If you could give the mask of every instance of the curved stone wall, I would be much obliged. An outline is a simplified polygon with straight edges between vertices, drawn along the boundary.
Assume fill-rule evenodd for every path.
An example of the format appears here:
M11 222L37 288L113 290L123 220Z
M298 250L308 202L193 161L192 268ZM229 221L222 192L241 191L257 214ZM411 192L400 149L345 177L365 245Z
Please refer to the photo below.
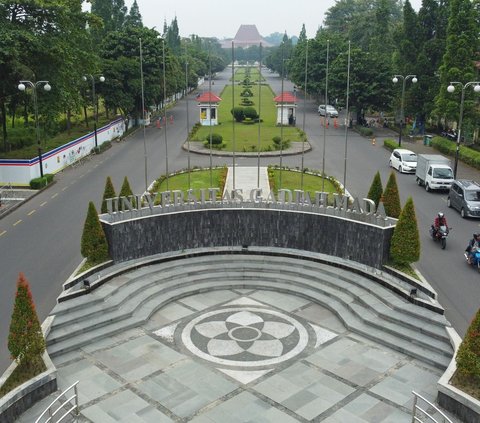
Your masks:
M253 246L290 248L321 253L356 261L379 269L387 261L390 242L394 226L382 227L337 216L296 211L264 209L232 208L234 209L206 209L169 213L111 223L102 221L114 263L160 253L205 247Z

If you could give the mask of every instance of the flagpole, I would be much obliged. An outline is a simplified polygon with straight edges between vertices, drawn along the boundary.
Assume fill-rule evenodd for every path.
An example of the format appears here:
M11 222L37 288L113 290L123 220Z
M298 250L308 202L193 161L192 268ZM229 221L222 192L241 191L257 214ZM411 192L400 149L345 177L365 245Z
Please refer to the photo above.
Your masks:
M349 97L350 71L351 49L351 42L349 39L348 46L348 54L347 77L347 89L346 102L345 133L345 145L344 168L344 176L343 180L344 190L346 190L346 186L347 164L347 142L348 138L349 116Z
M211 90L211 80L212 76L211 69L211 46L209 42L209 52L208 56L209 62L209 113L209 136L210 158L210 187L213 187L212 158L212 120L211 99L212 95Z
M168 155L167 132L167 128L166 105L166 76L165 53L165 41L163 38L163 84L164 116L164 129L165 149L166 171L166 190L169 191L169 178L168 159Z
M260 119L261 113L261 92L262 86L261 84L262 74L261 70L262 66L262 44L260 41L259 56L259 76L258 87L259 91L258 96L258 136L257 159L257 188L260 188L260 161L261 139L261 117Z
M281 116L280 129L280 163L279 184L279 189L282 189L282 174L283 152L283 123L284 101L284 60L285 62L284 55L284 40L282 43L282 60L281 73L282 71L281 80L281 111L280 118Z
M328 97L328 77L329 55L329 40L327 40L326 64L326 68L325 89L325 112L324 125L323 134L324 142L323 147L322 170L322 192L324 191L325 179L325 165L326 143L326 126L328 119L327 113Z
M191 190L191 171L190 152L190 148L189 125L189 113L188 90L188 61L187 50L185 46L185 89L186 111L186 121L187 143L187 157L188 179L188 186Z
M235 142L236 141L235 136L235 116L233 112L235 105L235 75L234 66L235 60L234 47L234 43L232 40L232 147L233 151L232 158L233 182L233 191L235 191L235 165L236 167L235 158L235 151L236 147Z
M303 134L305 134L306 114L306 108L307 86L307 79L308 57L308 39L306 40L305 63L304 88L303 114L303 121L302 128ZM301 169L301 190L303 190L304 178L304 156L305 144L305 140L302 140L302 146Z
M144 90L144 86L143 63L142 40L143 39L139 38L140 60L141 87L142 107L143 132L144 156L145 188L145 192L147 192L148 188L147 163L147 149L146 144L145 121L145 109Z

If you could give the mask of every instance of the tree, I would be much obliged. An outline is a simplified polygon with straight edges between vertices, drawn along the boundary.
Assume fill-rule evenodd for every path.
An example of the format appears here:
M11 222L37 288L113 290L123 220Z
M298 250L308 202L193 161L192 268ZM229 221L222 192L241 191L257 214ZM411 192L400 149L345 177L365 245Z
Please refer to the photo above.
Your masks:
M392 171L387 182L385 189L382 196L382 201L384 205L387 216L395 218L398 218L401 212L401 206L398 188L395 173Z
M367 197L375 202L376 207L378 207L378 205L382 196L383 190L380 173L378 171L375 175L369 190Z
M418 261L420 257L420 243L418 227L413 201L411 197L409 197L400 215L391 240L390 251L390 257L394 263L401 265L406 265Z
M480 308L474 317L460 346L456 358L457 368L460 374L465 377L470 378L472 382L478 386L480 385Z
M23 273L20 273L17 282L17 289L8 338L8 348L12 357L19 363L21 362L27 364L43 353L45 349L45 341L42 333L41 326L36 311L29 285Z
M108 212L107 206L106 199L115 198L116 196L115 190L111 179L109 175L106 180L106 182L102 201L101 212L103 214Z
M143 26L142 19L138 5L136 0L134 0L134 1L130 9L129 13L125 18L125 26L129 25L132 26L141 27Z
M85 257L90 264L95 265L107 261L109 258L108 246L104 231L99 219L97 211L93 202L89 202L87 216L84 225L81 241L81 253L83 257Z

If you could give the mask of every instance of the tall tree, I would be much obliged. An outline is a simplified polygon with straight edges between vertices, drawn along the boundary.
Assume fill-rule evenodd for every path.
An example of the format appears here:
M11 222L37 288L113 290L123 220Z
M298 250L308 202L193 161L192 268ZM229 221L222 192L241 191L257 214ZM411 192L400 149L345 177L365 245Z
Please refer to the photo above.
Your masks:
M394 171L391 171L389 178L382 196L382 201L384 205L385 211L387 216L395 218L398 218L401 212L401 206L398 188Z
M85 257L90 264L95 265L108 260L109 258L108 246L103 228L100 222L97 211L93 202L89 202L88 210L84 225L81 241L81 253L83 257Z
M478 40L478 32L476 12L471 1L472 0L450 0L450 11L448 21L446 45L446 50L439 70L440 76L440 88L436 98L436 103L435 114L439 117L444 117L448 120L458 119L461 90L457 88L455 94L447 93L447 86L453 81L458 81L464 83L475 80L475 72L474 61L479 47ZM469 101L471 93L465 91L465 102L464 106L465 120L468 120L474 113L473 102Z
M411 197L409 197L406 202L397 222L391 241L390 252L390 257L393 261L395 263L402 265L407 265L418 261L420 257L420 243L418 227L413 201Z
M127 16L125 18L125 26L131 25L130 26L142 27L143 25L142 21L142 17L136 0L134 0L134 1Z

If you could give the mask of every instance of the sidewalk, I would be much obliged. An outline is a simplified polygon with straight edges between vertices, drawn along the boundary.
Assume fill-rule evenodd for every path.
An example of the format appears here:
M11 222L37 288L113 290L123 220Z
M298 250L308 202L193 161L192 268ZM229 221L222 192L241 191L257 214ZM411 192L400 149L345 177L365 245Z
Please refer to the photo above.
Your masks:
M241 167L237 166L234 170L233 167L228 167L228 172L224 190L231 193L233 189L242 189L244 197L250 194L250 191L254 189L261 188L263 196L267 196L270 190L267 167L260 167L259 169L256 167ZM234 182L234 173L235 175L235 185Z

